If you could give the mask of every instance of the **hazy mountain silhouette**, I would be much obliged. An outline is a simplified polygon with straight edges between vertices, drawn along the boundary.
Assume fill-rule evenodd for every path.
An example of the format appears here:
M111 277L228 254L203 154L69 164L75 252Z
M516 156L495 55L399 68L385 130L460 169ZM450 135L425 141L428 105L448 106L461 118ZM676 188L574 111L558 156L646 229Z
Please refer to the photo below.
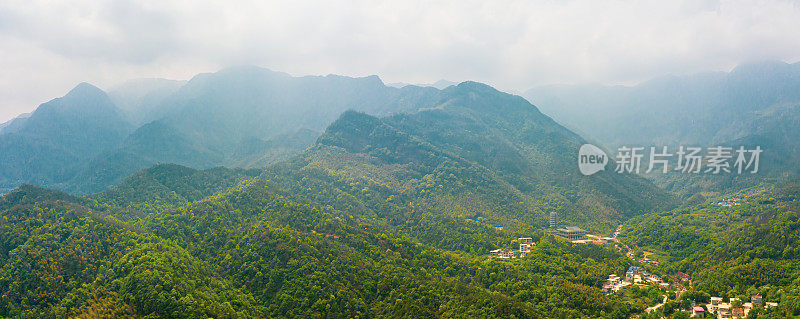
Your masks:
M13 188L23 183L30 183L58 187L72 178L78 165L103 152L117 147L134 128L127 122L121 112L103 91L87 83L81 83L63 97L55 99L41 105L23 122L14 131L0 133L0 188Z

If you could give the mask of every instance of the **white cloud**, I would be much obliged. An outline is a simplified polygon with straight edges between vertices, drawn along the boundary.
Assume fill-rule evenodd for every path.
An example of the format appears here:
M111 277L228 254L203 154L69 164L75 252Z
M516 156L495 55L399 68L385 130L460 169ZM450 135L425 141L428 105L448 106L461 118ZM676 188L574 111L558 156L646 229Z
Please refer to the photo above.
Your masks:
M298 75L311 74L380 75L386 82L431 82L441 79L482 81L509 90L522 90L538 84L587 82L630 83L668 73L689 73L707 70L726 70L743 61L767 59L800 60L800 5L795 1L598 1L594 0L548 1L333 1L242 1L233 3L225 1L86 1L55 3L48 1L5 1L0 4L0 121L32 109L40 103L64 93L82 80L106 87L128 78L143 77L187 78L196 73L212 71L228 65L254 64Z

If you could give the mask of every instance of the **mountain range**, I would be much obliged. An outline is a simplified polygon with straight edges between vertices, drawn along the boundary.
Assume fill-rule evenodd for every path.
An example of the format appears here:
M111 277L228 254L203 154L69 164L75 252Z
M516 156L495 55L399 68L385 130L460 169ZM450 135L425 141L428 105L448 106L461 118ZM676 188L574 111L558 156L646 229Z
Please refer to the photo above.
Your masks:
M729 72L713 72L682 76L667 76L656 78L634 86L576 85L552 85L537 87L526 91L523 95L557 120L602 143L614 147L622 145L707 145L727 142L758 133L751 123L769 115L784 112L797 112L797 106L800 102L800 63L791 64L777 61L743 63Z
M309 146L327 125L348 109L364 111L379 115L412 110L427 106L425 99L437 89L414 87L401 89L386 87L377 77L353 78L332 75L323 77L296 77L255 67L230 68L213 74L200 74L185 83L161 80L139 81L120 86L108 94L88 84L81 84L64 97L41 105L17 130L4 129L0 136L4 163L0 178L0 187L10 189L26 182L57 188L80 194L101 191L119 183L128 175L156 163L169 162L201 168L226 165L263 166L294 154ZM50 143L60 137L74 135L74 139ZM72 126L54 130L59 124L54 122L68 123ZM49 115L47 109L57 110L60 118ZM79 148L91 144L95 147ZM69 150L58 150L59 146Z
M21 130L0 135L7 140L33 135L46 142L48 137L76 136L48 146L54 149L31 149L35 143L25 140L7 146L6 156L26 149L28 161L6 161L3 186L10 189L23 182L61 189L76 194L96 193L120 184L128 175L157 163L172 163L200 169L218 166L253 168L280 162L297 163L299 158L310 158L342 168L340 163L324 156L344 156L367 161L370 170L383 173L368 182L384 185L407 184L391 190L395 195L457 204L468 201L480 206L453 209L470 218L494 216L506 220L508 211L527 212L526 223L541 223L547 211L560 211L566 219L606 228L612 223L668 202L670 197L645 180L632 175L606 174L585 178L574 170L578 147L586 141L548 118L525 100L476 82L467 82L441 90L430 87L406 86L400 89L386 86L377 77L353 78L331 75L323 77L296 77L255 67L239 67L196 76L186 83L162 80L139 80L120 86L108 94L86 83L81 84L64 97L42 105L24 123ZM81 125L73 125L54 131L49 121L77 124L66 116L81 118ZM427 189L438 184L460 187L445 190ZM482 185L486 193L471 191L467 185ZM48 109L57 110L62 117L45 116ZM158 118L137 127L133 124L152 118ZM35 170L36 176L24 175ZM49 171L36 168L46 165Z
M625 302L603 295L596 286L608 270L622 271L631 264L615 249L576 246L555 239L543 231L549 211L557 211L563 224L578 224L593 231L607 232L624 219L674 204L671 196L637 175L602 172L592 177L581 176L574 168L582 138L550 119L526 100L477 82L466 82L443 89L409 86L400 89L384 86L377 77L351 78L335 76L298 78L257 68L237 68L196 77L167 96L107 93L83 83L66 96L39 107L19 132L3 134L3 138L32 135L42 138L58 135L39 126L50 118L38 115L54 106L58 113L92 118L92 111L104 116L82 121L84 135L62 141L61 149L117 134L63 161L46 164L61 169L64 175L43 175L43 185L65 189L82 197L23 183L0 198L0 317L228 317L406 317L550 317L565 313L594 317L612 313L623 315L643 310L646 301ZM497 247L517 244L515 237L532 237L539 243L521 264L486 263L480 258ZM137 115L115 105L114 99L140 100L142 96L156 96L160 104L141 112L158 112L161 117L136 127L132 123L151 115ZM42 161L59 149L50 145L37 156ZM213 167L245 162L254 169ZM66 125L58 133L76 131L82 128ZM524 289L511 289L511 282L524 285Z
M537 87L525 92L525 96L557 121L578 132L593 142L613 150L621 146L668 147L673 154L680 146L692 147L744 146L748 149L762 148L758 175L692 176L685 174L656 174L649 176L662 187L688 196L701 191L733 191L764 182L775 182L799 174L800 148L800 111L800 63L791 64L778 61L743 63L729 72L713 72L682 76L669 76L661 77L633 86L575 85L554 85Z
M471 80L447 87L387 86L376 76L353 78L333 75L297 77L256 67L239 67L198 75L186 82L155 79L135 80L105 92L85 83L4 126L0 132L1 185L10 190L0 197L0 317L229 318L314 317L627 318L668 299L667 310L686 308L690 297L701 301L705 292L692 290L671 297L659 287L634 287L609 295L599 289L608 276L644 264L625 254L623 243L594 244L570 243L547 230L550 213L557 212L559 226L580 226L595 234L610 234L621 223L625 245L653 250L663 265L647 268L665 277L676 270L698 273L698 288L730 297L753 292L782 303L772 314L800 314L800 284L797 280L797 181L745 189L740 180L681 178L671 180L673 187L658 187L666 181L608 169L586 177L576 168L579 147L589 142L613 148L613 138L585 137L562 125L523 98ZM774 151L779 144L790 156L768 159L772 172L790 174L796 162L794 113L790 83L773 93L765 87L730 99L741 102L734 120L697 117L716 126L718 139L706 139L704 127L670 135L656 124L626 133L641 143L733 141ZM691 101L705 95L718 110L727 107L700 82L733 77L770 78L786 64L774 68L752 67L690 81ZM743 205L723 208L708 192L686 197L675 188L691 193L706 183L728 184ZM526 256L505 261L486 257L492 250L521 247L522 240L534 242ZM606 99L620 91L638 92L639 88L600 88ZM557 116L580 118L582 104L575 102L572 116L563 108ZM658 118L642 117L642 121L683 122L664 113ZM605 113L595 119L611 121L614 116ZM687 107L660 101L678 111ZM747 81L740 90L758 86ZM766 245L756 238L766 233Z

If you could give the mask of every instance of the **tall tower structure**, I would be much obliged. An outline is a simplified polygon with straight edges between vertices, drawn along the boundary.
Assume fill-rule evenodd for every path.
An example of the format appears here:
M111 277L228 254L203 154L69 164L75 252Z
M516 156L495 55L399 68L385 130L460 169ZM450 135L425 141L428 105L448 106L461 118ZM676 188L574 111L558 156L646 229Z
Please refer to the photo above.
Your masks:
M556 212L550 212L549 225L551 230L556 230L558 225L557 222L558 221L557 214Z

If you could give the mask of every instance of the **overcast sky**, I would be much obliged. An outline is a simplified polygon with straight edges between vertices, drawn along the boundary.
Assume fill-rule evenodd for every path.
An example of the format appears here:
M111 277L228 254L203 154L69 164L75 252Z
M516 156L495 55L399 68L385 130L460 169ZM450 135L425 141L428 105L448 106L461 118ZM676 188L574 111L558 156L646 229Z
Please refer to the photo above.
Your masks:
M240 1L73 1L65 2L0 0L0 122L34 109L38 104L62 95L82 80L106 89L127 79L146 77L189 79L192 75L234 65L251 64L296 75L323 75L331 73L354 76L377 74L386 82L430 83L440 79L481 81L507 91L521 91L540 84L597 82L613 84L630 84L665 74L683 74L714 70L728 71L740 62L771 59L793 62L800 60L800 3L796 1L670 1L428 1Z

